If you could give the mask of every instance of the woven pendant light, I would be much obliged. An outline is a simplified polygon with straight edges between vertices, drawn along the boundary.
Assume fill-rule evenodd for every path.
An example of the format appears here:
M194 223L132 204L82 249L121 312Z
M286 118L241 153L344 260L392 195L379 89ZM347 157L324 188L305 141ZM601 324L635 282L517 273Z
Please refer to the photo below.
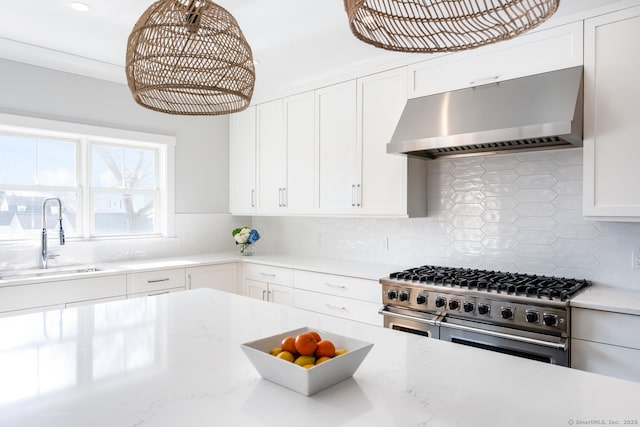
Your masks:
M218 115L241 111L248 107L253 93L255 78L255 72L251 49L244 37L235 19L228 11L209 0L160 0L152 4L143 14L135 25L129 37L126 58L126 73L129 87L136 102L144 107L165 113L183 115Z
M557 10L560 0L344 0L351 30L356 37L365 42L380 48L394 51L427 53L456 51L474 48L512 38L541 24Z

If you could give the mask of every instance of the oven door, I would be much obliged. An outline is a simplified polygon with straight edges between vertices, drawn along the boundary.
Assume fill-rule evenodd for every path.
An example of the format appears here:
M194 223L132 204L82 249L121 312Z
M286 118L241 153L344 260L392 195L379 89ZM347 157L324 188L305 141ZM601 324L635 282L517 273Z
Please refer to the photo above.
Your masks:
M540 361L563 366L569 366L568 338L552 336L470 321L447 316L440 324L440 339L456 343Z
M384 327L411 333L437 339L439 338L439 322L442 317L439 313L428 313L388 306L383 306L378 313L384 316Z

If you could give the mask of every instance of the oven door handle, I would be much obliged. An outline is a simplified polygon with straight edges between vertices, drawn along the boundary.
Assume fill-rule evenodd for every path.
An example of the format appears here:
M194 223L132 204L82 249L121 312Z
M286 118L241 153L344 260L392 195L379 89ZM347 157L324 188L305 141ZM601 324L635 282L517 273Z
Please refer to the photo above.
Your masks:
M568 342L565 338L563 342L557 343L550 342L533 338L526 337L482 329L467 326L448 323L444 322L440 322L440 327L450 328L465 331L477 333L496 337L503 338L526 343L538 345L560 350L567 351L567 346Z
M411 316L393 312L387 310L387 306L382 306L377 312L382 315L387 316L413 321L426 324L433 326L438 326L439 324L438 320L425 319L418 317Z

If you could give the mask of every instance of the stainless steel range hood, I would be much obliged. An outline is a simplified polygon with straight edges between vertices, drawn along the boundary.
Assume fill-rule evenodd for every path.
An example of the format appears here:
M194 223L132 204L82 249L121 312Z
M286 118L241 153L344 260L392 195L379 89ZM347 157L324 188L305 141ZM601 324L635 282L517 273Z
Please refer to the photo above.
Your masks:
M582 67L580 66L491 84L412 99L407 102L391 141L387 146L387 153L401 153L413 156L431 158L454 155L485 154L504 150L554 148L565 146L582 146L583 101L582 96Z

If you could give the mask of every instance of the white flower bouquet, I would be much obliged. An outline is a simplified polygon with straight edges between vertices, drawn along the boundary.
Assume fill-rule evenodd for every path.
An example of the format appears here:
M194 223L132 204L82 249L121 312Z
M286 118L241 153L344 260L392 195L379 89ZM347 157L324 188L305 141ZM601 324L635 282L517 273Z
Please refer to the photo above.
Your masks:
M232 235L237 245L241 245L241 254L246 255L251 254L251 249L253 244L261 238L257 230L246 227L241 227L233 230Z

